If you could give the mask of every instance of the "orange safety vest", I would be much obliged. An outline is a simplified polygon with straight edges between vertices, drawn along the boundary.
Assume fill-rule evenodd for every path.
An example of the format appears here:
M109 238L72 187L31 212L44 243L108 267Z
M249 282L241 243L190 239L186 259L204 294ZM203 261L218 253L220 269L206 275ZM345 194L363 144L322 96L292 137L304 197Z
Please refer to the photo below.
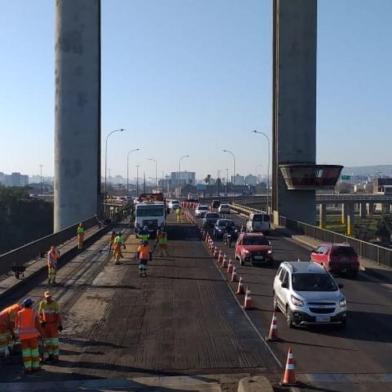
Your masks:
M10 329L10 323L9 314L3 311L1 312L0 313L0 334Z
M40 302L39 306L39 310L40 320L45 322L49 324L50 323L54 323L59 325L61 324L61 320L59 310L59 306L57 302L55 301L48 302L47 300L44 300Z
M138 250L139 256L139 258L144 260L148 260L150 256L150 249L148 245L146 246L139 246Z
M40 333L37 327L38 323L38 317L36 311L30 308L24 308L17 313L15 325L16 325L16 329L18 333L20 340L24 340L36 338L40 336Z
M15 320L17 313L23 308L18 304L14 304L4 309L0 312L0 316L4 314L6 314L8 317L11 329L12 328L14 328Z

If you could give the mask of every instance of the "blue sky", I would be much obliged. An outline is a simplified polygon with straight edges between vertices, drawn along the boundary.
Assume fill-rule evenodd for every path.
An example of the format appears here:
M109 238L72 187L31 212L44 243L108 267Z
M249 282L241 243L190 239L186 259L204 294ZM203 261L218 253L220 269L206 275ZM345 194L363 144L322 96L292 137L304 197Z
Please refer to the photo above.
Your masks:
M225 148L233 151L237 158L237 172L245 174L256 171L266 173L267 151L265 139L249 133L253 128L271 133L272 0L102 0L102 136L119 127L127 128L127 133L114 135L110 140L108 166L112 173L126 175L126 151L140 146L141 151L132 155L131 174L138 163L147 176L155 176L155 166L148 158L157 158L159 175L177 170L179 156L189 154L190 158L182 161L182 169L196 170L198 177L233 169L231 156L220 151ZM319 0L318 34L317 158L319 163L340 163L347 166L391 163L390 152L391 139L390 124L392 81L390 74L392 52L391 47L392 26L389 21L392 10L392 0ZM0 0L0 47L2 51L0 95L0 172L20 171L31 174L39 172L39 164L44 164L44 174L52 175L54 158L54 0Z

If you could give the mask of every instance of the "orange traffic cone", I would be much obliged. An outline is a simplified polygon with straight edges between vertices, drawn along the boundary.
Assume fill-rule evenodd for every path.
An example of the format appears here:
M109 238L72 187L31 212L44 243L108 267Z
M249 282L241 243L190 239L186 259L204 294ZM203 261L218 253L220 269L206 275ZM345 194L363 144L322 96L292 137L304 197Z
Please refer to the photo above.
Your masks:
M230 275L232 273L234 265L233 264L231 259L229 259L229 262L227 267L227 271Z
M218 248L215 246L213 254L213 256L216 260L218 257Z
M224 268L227 268L228 264L227 260L227 256L225 255L224 255L223 261L221 265L223 269Z
M220 265L223 261L223 253L220 249L218 257L218 262Z
M236 269L237 268L233 267L231 278L231 282L236 282L238 281Z
M291 386L296 385L295 367L295 363L293 354L291 348L292 347L289 347L284 375L283 376L283 380L281 381L281 385L286 386Z
M239 279L238 287L237 288L236 295L241 295L245 294L244 286L243 284L243 280L241 276Z
M273 314L269 332L269 334L266 338L267 341L277 341L279 340L278 336L277 319L276 314L274 311Z
M243 307L246 310L252 309L253 307L253 301L251 296L251 292L247 287L245 294L244 302Z

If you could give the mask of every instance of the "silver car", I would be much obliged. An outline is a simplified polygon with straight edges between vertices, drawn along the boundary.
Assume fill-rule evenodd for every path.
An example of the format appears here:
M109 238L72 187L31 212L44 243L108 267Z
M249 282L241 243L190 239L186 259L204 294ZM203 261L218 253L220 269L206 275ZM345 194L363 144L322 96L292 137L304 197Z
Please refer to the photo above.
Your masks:
M347 306L346 299L340 290L343 286L337 284L331 275L321 265L311 262L282 262L274 279L273 288L273 305L275 310L280 310L286 316L286 320L289 327L304 325L319 324L337 324L344 327L346 325L347 313Z

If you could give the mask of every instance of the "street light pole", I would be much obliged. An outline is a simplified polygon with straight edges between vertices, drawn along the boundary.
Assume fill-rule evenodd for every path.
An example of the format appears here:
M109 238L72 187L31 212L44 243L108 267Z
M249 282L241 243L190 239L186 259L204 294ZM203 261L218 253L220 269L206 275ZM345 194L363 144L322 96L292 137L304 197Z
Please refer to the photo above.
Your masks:
M228 195L228 184L229 176L228 172L229 174L229 170L230 169L226 168L226 198Z
M40 169L40 192L42 196L43 193L43 175L42 173L43 169L43 165L41 164L39 165Z
M127 193L127 197L129 194L129 155L133 152L139 151L140 149L138 148L136 149L135 149L128 151L127 156L127 185L126 189Z
M177 185L179 185L179 180L180 180L179 178L181 170L181 161L186 158L187 158L191 157L188 155L184 155L180 157L178 165L178 170L177 181Z
M236 169L236 159L234 153L232 151L225 149L223 149L223 152L230 153L233 158L233 171L234 169L233 178L233 185L235 185Z
M109 133L106 138L105 149L105 170L104 189L104 197L106 200L107 188L107 155L108 139L111 135L117 132L122 132L126 130L124 129L121 128L121 129L114 130Z
M136 185L136 195L138 198L139 194L139 166L141 165L136 165L137 170Z
M270 153L270 139L266 133L256 130L251 131L256 134L259 134L263 136L267 139L268 151L268 155L267 174L267 212L270 213L270 199L269 195L270 191Z
M158 191L158 178L157 171L158 173L157 164L157 160L153 158L148 158L148 160L155 162L155 169L156 187Z

